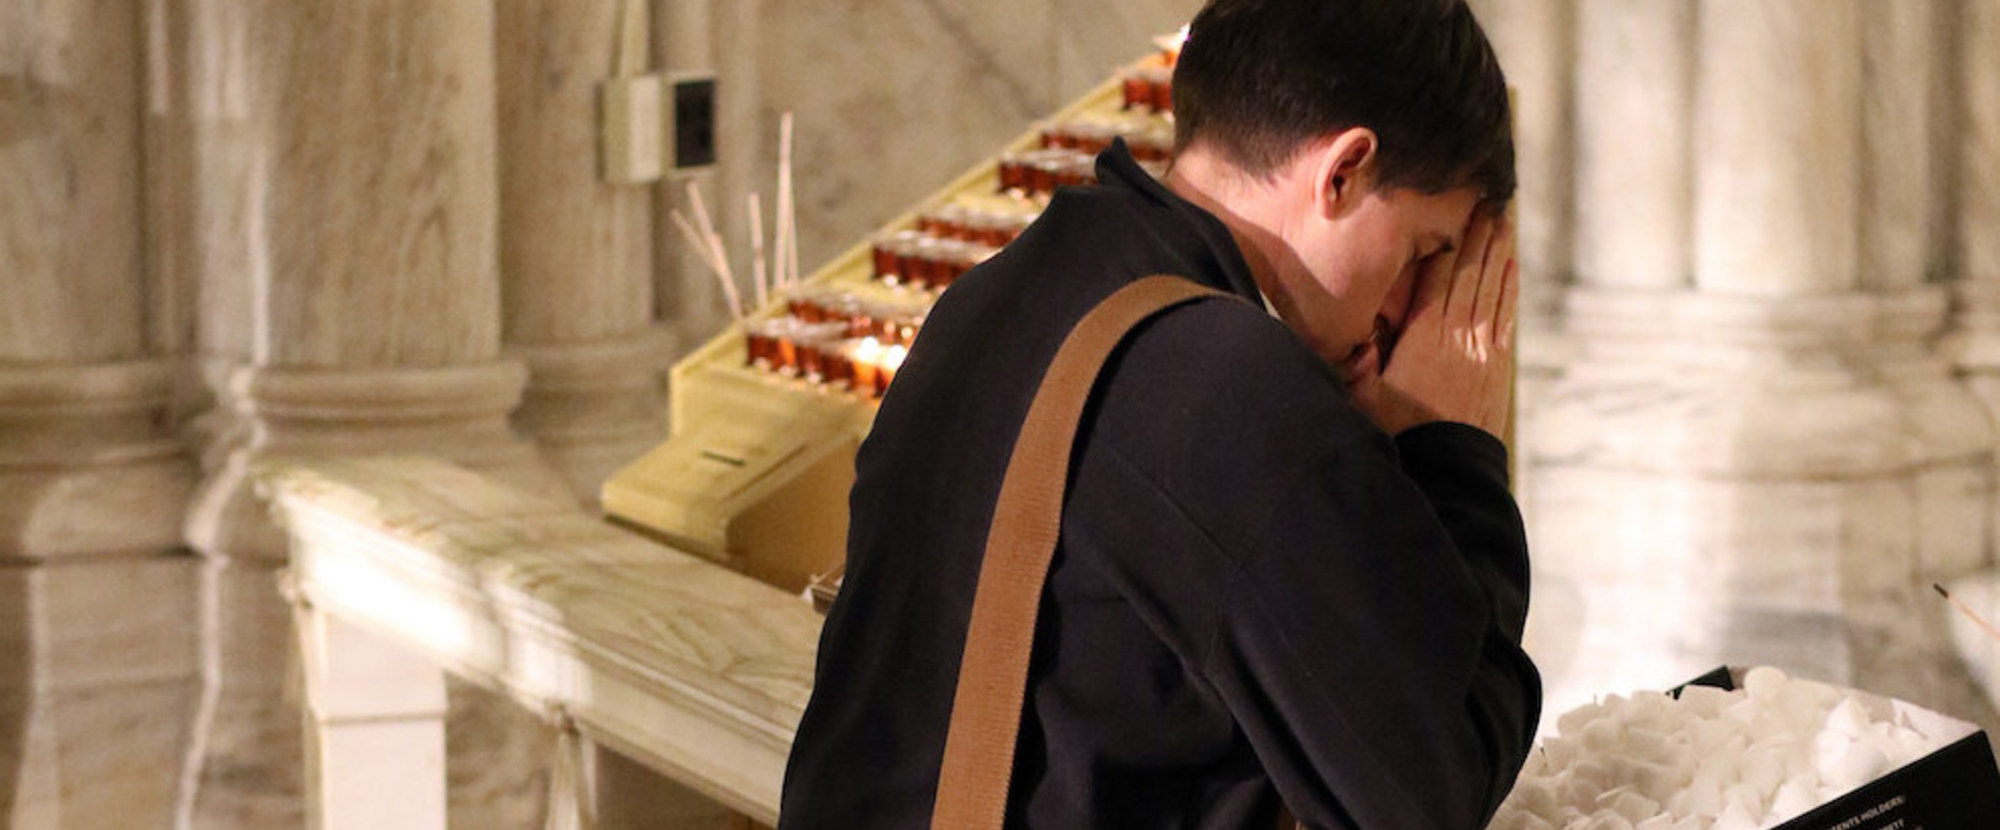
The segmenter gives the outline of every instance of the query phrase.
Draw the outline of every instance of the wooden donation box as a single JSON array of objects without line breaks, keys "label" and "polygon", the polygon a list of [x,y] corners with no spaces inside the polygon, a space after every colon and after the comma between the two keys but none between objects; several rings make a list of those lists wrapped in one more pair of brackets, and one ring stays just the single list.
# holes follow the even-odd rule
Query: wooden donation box
[{"label": "wooden donation box", "polygon": [[790,591],[803,591],[814,578],[836,571],[843,559],[855,455],[872,424],[877,405],[932,304],[960,275],[1007,244],[1038,215],[1056,187],[1093,183],[1095,155],[1118,137],[1156,174],[1162,173],[1172,145],[1170,79],[1178,38],[1162,43],[1162,51],[1131,66],[803,280],[776,285],[765,304],[749,309],[729,328],[671,369],[671,439],[613,476],[602,488],[603,507],[613,519]]}]

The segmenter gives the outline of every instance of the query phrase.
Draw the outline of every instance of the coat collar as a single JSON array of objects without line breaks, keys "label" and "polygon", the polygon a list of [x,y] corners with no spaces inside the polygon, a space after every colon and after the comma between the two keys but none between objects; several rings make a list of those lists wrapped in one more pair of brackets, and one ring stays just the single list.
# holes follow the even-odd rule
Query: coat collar
[{"label": "coat collar", "polygon": [[1264,304],[1264,299],[1228,227],[1206,210],[1180,197],[1140,166],[1130,153],[1123,139],[1119,138],[1098,156],[1096,166],[1099,185],[1131,193],[1168,209],[1185,222],[1190,233],[1168,235],[1187,261],[1212,264],[1214,272],[1181,275],[1213,287],[1231,292],[1254,304]]}]

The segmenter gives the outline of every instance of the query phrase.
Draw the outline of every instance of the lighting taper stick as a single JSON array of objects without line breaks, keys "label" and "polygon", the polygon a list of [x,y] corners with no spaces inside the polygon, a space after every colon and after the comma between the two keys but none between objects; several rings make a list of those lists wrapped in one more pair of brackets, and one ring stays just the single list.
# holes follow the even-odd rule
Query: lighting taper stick
[{"label": "lighting taper stick", "polygon": [[673,210],[670,216],[690,245],[694,246],[698,256],[720,283],[733,318],[741,322],[744,316],[740,296],[730,276],[725,262],[717,262],[713,257],[714,251],[710,243],[717,241],[713,236],[705,242],[701,234],[679,210]]},{"label": "lighting taper stick", "polygon": [[793,285],[799,282],[796,216],[793,169],[794,117],[790,110],[781,114],[780,129],[778,199],[777,213],[779,246],[775,265],[780,272],[780,284]]},{"label": "lighting taper stick", "polygon": [[694,219],[712,255],[712,259],[718,269],[725,274],[729,273],[728,261],[725,249],[717,232],[700,190],[695,181],[689,180],[686,185],[686,191],[695,214]]},{"label": "lighting taper stick", "polygon": [[1961,601],[1955,598],[1941,584],[1933,583],[1933,589],[1954,606],[1960,612],[1970,619],[1990,636],[2000,640],[2000,630],[1982,617]]},{"label": "lighting taper stick", "polygon": [[676,209],[670,212],[671,218],[702,263],[712,272],[719,273],[721,269],[714,259],[711,247],[698,230],[696,230],[683,213]]},{"label": "lighting taper stick", "polygon": [[756,307],[760,309],[769,303],[769,287],[767,277],[765,242],[759,193],[752,191],[747,196],[748,227],[753,256],[752,266],[756,303]]}]

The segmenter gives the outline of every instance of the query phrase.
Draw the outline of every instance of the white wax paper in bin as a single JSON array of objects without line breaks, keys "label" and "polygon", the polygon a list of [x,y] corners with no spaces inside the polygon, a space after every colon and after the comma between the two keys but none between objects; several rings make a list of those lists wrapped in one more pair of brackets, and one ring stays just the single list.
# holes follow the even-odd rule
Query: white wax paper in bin
[{"label": "white wax paper in bin", "polygon": [[1566,712],[1532,752],[1516,786],[1489,826],[1494,830],[1753,830],[1776,826],[1976,732],[1977,727],[1906,703],[1790,676],[1768,666],[1745,672],[1736,692],[1690,685],[1678,699],[1654,692],[1610,696]]}]

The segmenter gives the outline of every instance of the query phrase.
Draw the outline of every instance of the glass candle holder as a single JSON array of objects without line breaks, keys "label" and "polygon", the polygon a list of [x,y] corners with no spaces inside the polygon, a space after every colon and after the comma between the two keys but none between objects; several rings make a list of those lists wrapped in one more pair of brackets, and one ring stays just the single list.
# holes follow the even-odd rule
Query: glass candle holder
[{"label": "glass candle holder", "polygon": [[1001,156],[998,163],[998,174],[1000,189],[1004,191],[1026,192],[1030,189],[1028,166],[1031,153],[1006,153]]},{"label": "glass candle holder", "polygon": [[981,211],[971,215],[968,219],[964,240],[994,247],[1000,247],[1011,241],[1009,220],[1006,215],[989,211]]},{"label": "glass candle holder", "polygon": [[1093,157],[1107,150],[1119,133],[1113,125],[1094,121],[1082,121],[1071,126],[1075,138],[1071,146],[1074,150]]},{"label": "glass candle holder", "polygon": [[855,375],[853,363],[846,348],[848,340],[831,340],[816,345],[815,349],[819,355],[821,374],[819,382],[825,385],[837,388],[846,388],[850,386]]},{"label": "glass candle holder", "polygon": [[908,351],[906,346],[899,344],[886,348],[878,365],[876,389],[878,395],[885,393],[895,377],[907,356]]},{"label": "glass candle holder", "polygon": [[1052,193],[1056,185],[1056,178],[1061,169],[1064,150],[1051,150],[1038,153],[1028,162],[1027,183],[1026,192],[1038,194]]},{"label": "glass candle holder", "polygon": [[1146,87],[1149,94],[1148,104],[1153,111],[1160,113],[1172,112],[1172,79],[1173,71],[1170,67],[1156,66],[1141,70],[1139,74],[1146,79]]},{"label": "glass candle holder", "polygon": [[1123,107],[1128,110],[1140,107],[1150,107],[1154,99],[1150,80],[1141,72],[1134,72],[1123,77],[1121,83]]},{"label": "glass candle holder", "polygon": [[780,320],[760,320],[750,322],[745,325],[746,348],[747,353],[746,364],[766,370],[775,371],[782,360],[778,343],[780,336],[779,330]]},{"label": "glass candle holder", "polygon": [[768,367],[771,371],[788,376],[796,375],[799,371],[797,334],[804,324],[791,316],[770,321],[766,330],[772,341],[769,351],[770,359]]},{"label": "glass candle holder", "polygon": [[850,368],[851,374],[850,389],[871,398],[880,393],[877,378],[880,363],[884,350],[879,341],[872,336],[848,341],[843,347],[843,354]]}]

